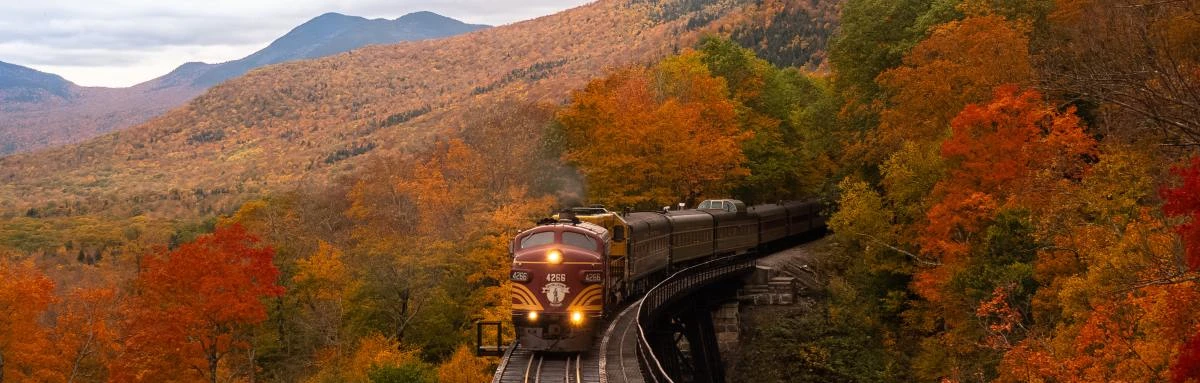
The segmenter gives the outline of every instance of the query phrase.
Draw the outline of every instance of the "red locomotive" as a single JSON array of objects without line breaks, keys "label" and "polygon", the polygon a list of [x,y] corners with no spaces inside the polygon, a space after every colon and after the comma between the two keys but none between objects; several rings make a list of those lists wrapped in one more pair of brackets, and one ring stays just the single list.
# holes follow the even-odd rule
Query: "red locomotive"
[{"label": "red locomotive", "polygon": [[590,346],[596,324],[603,314],[609,242],[609,230],[594,224],[569,220],[560,222],[551,220],[517,235],[512,245],[514,258],[510,275],[512,286],[513,321],[517,328],[518,341],[526,347],[537,350],[570,352],[586,350]]}]

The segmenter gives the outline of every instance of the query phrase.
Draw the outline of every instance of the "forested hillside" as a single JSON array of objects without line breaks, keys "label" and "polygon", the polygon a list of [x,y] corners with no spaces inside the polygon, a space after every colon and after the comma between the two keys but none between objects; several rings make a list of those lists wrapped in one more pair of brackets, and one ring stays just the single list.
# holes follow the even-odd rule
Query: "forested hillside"
[{"label": "forested hillside", "polygon": [[1200,87],[1200,15],[1195,1],[1076,0],[1015,2],[850,0],[843,6],[840,32],[830,46],[829,102],[837,106],[830,144],[822,149],[834,160],[838,195],[830,221],[836,248],[822,267],[832,275],[825,302],[815,314],[787,320],[767,332],[785,348],[804,352],[779,354],[794,376],[820,381],[1195,382],[1200,376],[1200,294],[1197,169],[1197,91]]},{"label": "forested hillside", "polygon": [[[706,105],[722,105],[720,134],[754,130],[728,142],[729,160],[766,161],[729,166],[756,170],[796,164],[770,162],[772,146],[798,141],[782,127],[790,127],[791,103],[814,97],[815,83],[796,69],[780,70],[726,39],[701,36],[753,29],[738,23],[757,22],[775,9],[806,16],[810,2],[604,1],[551,16],[442,41],[369,48],[329,58],[271,67],[225,83],[184,107],[146,125],[70,147],[0,159],[4,215],[0,228],[0,308],[0,345],[4,378],[20,381],[137,381],[484,382],[495,361],[474,357],[468,346],[476,320],[509,320],[507,241],[555,208],[585,201],[593,189],[562,158],[578,148],[570,133],[590,126],[569,124],[563,104],[588,83],[613,71],[634,73],[644,86],[653,73],[671,74],[671,81],[644,90],[665,94],[637,99],[695,121]],[[787,185],[749,184],[744,189],[771,198],[791,196],[804,175],[785,169],[772,174]],[[714,195],[743,186],[724,179],[701,195]],[[835,17],[836,3],[823,4],[812,18]],[[759,39],[758,49],[807,37]],[[662,116],[651,112],[629,121],[639,124]],[[811,40],[821,45],[831,28]],[[695,98],[685,109],[670,107]],[[762,152],[741,155],[742,147]]]}]

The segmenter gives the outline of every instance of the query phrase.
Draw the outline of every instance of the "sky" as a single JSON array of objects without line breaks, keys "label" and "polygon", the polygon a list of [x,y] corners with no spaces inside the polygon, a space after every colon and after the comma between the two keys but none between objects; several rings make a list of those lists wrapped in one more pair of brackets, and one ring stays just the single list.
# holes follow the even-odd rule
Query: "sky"
[{"label": "sky", "polygon": [[554,13],[586,3],[591,0],[31,0],[0,0],[0,61],[16,64],[59,75],[81,86],[125,87],[158,77],[186,62],[196,61],[216,63],[237,59],[253,53],[307,20],[330,11],[356,16],[393,19],[414,11],[431,11],[472,24],[502,25]]}]

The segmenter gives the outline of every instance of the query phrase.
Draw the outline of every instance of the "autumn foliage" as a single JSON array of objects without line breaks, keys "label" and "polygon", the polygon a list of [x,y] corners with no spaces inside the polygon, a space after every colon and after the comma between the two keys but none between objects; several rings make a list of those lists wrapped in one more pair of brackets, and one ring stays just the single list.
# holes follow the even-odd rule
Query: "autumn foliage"
[{"label": "autumn foliage", "polygon": [[1200,271],[1200,156],[1192,159],[1189,167],[1175,167],[1172,172],[1181,179],[1178,186],[1171,188],[1165,188],[1161,193],[1166,202],[1163,209],[1166,214],[1185,218],[1187,222],[1180,225],[1176,230],[1183,240],[1186,246],[1187,264],[1193,271]]},{"label": "autumn foliage", "polygon": [[50,304],[55,303],[54,283],[37,269],[31,262],[19,262],[0,258],[0,359],[0,377],[7,381],[47,381],[56,382],[67,381],[59,359],[51,346],[48,329],[41,324],[41,319]]},{"label": "autumn foliage", "polygon": [[[698,53],[693,52],[665,60],[653,69],[627,68],[590,84],[572,97],[572,104],[559,114],[568,148],[563,159],[579,168],[588,180],[588,195],[590,199],[615,206],[637,206],[644,208],[681,202],[694,203],[702,196],[719,196],[731,189],[734,181],[748,174],[740,144],[751,136],[741,131],[736,119],[735,103],[728,99],[725,79],[713,76],[701,61]],[[619,150],[615,150],[614,143],[622,143]]]},{"label": "autumn foliage", "polygon": [[213,234],[204,236],[169,253],[144,258],[141,272],[137,280],[137,295],[130,304],[126,326],[131,332],[124,342],[124,352],[113,368],[113,379],[120,381],[222,381],[234,376],[252,374],[255,367],[246,365],[246,359],[234,360],[231,356],[246,352],[251,345],[252,327],[268,318],[263,299],[283,294],[284,290],[277,283],[279,273],[272,261],[275,252],[241,227],[234,225],[218,228]]},{"label": "autumn foliage", "polygon": [[[1186,221],[1175,228],[1184,243],[1187,267],[1194,271],[1200,271],[1200,157],[1191,158],[1190,166],[1173,168],[1172,173],[1180,178],[1177,186],[1163,189],[1161,193],[1166,202],[1162,208],[1168,216],[1183,217]],[[1171,376],[1173,382],[1185,382],[1200,378],[1200,330],[1180,348],[1179,355],[1172,365]]]},{"label": "autumn foliage", "polygon": [[1021,27],[994,14],[950,22],[936,27],[928,38],[917,45],[905,56],[903,65],[880,74],[877,81],[888,93],[888,108],[881,112],[878,134],[873,151],[895,151],[905,142],[929,142],[945,138],[950,120],[968,104],[984,102],[991,96],[993,88],[1005,84],[1025,85],[1035,76],[1028,55],[1028,37],[1021,31]]},{"label": "autumn foliage", "polygon": [[811,31],[838,28],[827,65],[812,73],[764,61],[813,49],[791,18],[828,5],[819,1],[660,1],[600,2],[559,15],[450,41],[368,48],[344,56],[268,68],[222,86],[144,128],[75,147],[0,159],[0,215],[0,246],[20,251],[0,257],[0,373],[14,381],[438,381],[485,381],[493,361],[470,354],[474,322],[505,321],[502,339],[511,340],[507,252],[510,238],[555,208],[586,203],[652,208],[709,197],[732,197],[761,202],[817,195],[827,198],[832,242],[813,267],[829,283],[802,312],[771,329],[774,375],[814,381],[1063,382],[1196,382],[1200,356],[1200,175],[1195,116],[1200,57],[1195,1],[1060,0],[1015,1],[846,0],[838,24],[811,25]]},{"label": "autumn foliage", "polygon": [[1171,372],[1171,378],[1173,382],[1186,382],[1190,380],[1200,379],[1200,333],[1190,338],[1183,346],[1180,351],[1180,355],[1173,365]]},{"label": "autumn foliage", "polygon": [[997,193],[1014,194],[1016,187],[1029,187],[1018,184],[1020,180],[1033,178],[1043,171],[1050,172],[1052,176],[1077,180],[1082,174],[1088,156],[1094,153],[1095,142],[1084,133],[1078,117],[1070,110],[1060,112],[1045,104],[1040,93],[1032,90],[1021,90],[1014,86],[998,88],[992,101],[983,105],[968,105],[951,123],[951,137],[942,143],[942,153],[950,162],[954,169],[949,176],[956,184],[948,185],[944,189],[965,189]]},{"label": "autumn foliage", "polygon": [[[1178,118],[1190,108],[1178,101],[1194,97],[1196,51],[1178,39],[1194,35],[1194,4],[1103,1],[1014,2],[966,1],[941,2],[856,0],[848,2],[844,14],[854,16],[843,28],[862,41],[835,41],[834,73],[847,100],[838,116],[843,135],[855,138],[842,157],[848,176],[841,184],[840,208],[830,219],[831,228],[849,250],[834,266],[853,282],[836,288],[831,313],[861,313],[862,317],[837,316],[839,331],[872,333],[881,340],[859,352],[877,355],[887,380],[1037,382],[1127,381],[1191,381],[1194,377],[1197,310],[1196,212],[1200,193],[1197,159],[1167,172],[1168,164],[1192,156],[1194,122]],[[868,370],[842,369],[866,380],[881,380]],[[869,24],[866,14],[887,21]],[[869,85],[864,81],[869,73],[879,73]]]}]

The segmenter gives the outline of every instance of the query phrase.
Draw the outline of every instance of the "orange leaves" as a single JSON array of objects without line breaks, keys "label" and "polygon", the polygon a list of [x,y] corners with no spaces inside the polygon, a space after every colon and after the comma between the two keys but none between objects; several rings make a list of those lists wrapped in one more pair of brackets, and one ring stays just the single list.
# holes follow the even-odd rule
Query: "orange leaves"
[{"label": "orange leaves", "polygon": [[319,241],[317,252],[307,258],[296,261],[296,272],[293,279],[297,286],[310,291],[312,298],[324,300],[333,300],[342,298],[344,291],[352,279],[346,266],[342,260],[344,256],[341,250],[324,241]]},{"label": "orange leaves", "polygon": [[484,373],[488,370],[488,363],[481,358],[475,356],[467,346],[461,345],[455,351],[451,358],[441,365],[438,369],[439,382],[444,383],[471,383],[487,381],[490,377]]},{"label": "orange leaves", "polygon": [[260,298],[281,295],[284,291],[277,283],[278,271],[272,263],[274,252],[271,248],[262,246],[257,238],[249,234],[238,225],[218,228],[213,234],[200,237],[194,242],[186,244],[171,253],[145,259],[137,283],[139,295],[133,298],[126,327],[129,332],[124,352],[113,368],[113,379],[120,381],[145,381],[213,379],[226,378],[232,375],[227,364],[234,363],[223,357],[248,347],[247,332],[250,326],[266,319],[266,310]]},{"label": "orange leaves", "polygon": [[1081,176],[1084,156],[1095,155],[1095,142],[1083,132],[1078,119],[1072,112],[1060,113],[1044,103],[1039,93],[1032,90],[1019,91],[1014,85],[997,89],[993,100],[985,105],[968,105],[952,122],[952,136],[942,144],[942,155],[957,165],[952,177],[961,186],[992,193],[1016,191],[1005,189],[1024,179],[1031,179],[1036,171],[1049,170],[1058,177],[1077,178]]},{"label": "orange leaves", "polygon": [[997,209],[998,202],[991,195],[981,192],[971,192],[964,190],[949,195],[938,204],[932,207],[927,214],[928,224],[922,236],[922,248],[942,259],[952,260],[966,255],[969,248],[966,242],[968,234],[978,231],[994,213]]},{"label": "orange leaves", "polygon": [[49,340],[47,329],[39,322],[49,305],[55,301],[53,293],[54,283],[34,267],[33,262],[18,262],[6,259],[7,255],[0,252],[0,359],[0,377],[7,381],[66,381],[65,377],[61,372],[60,359],[56,354]]},{"label": "orange leaves", "polygon": [[971,247],[970,238],[982,228],[999,208],[1013,205],[1025,207],[1043,196],[1033,195],[1030,185],[1066,178],[1079,178],[1085,166],[1084,157],[1094,154],[1094,141],[1083,133],[1077,117],[1069,113],[1059,113],[1043,103],[1040,94],[1033,90],[1019,91],[1014,85],[996,89],[994,100],[984,105],[968,105],[952,122],[952,136],[943,142],[941,152],[950,165],[949,176],[935,185],[934,194],[941,197],[926,213],[927,223],[918,239],[923,251],[950,264],[966,255]]},{"label": "orange leaves", "polygon": [[315,365],[320,368],[316,373],[303,380],[310,383],[327,382],[369,382],[369,370],[380,367],[397,367],[408,363],[419,362],[419,356],[416,350],[405,350],[400,343],[377,333],[370,333],[360,337],[357,342],[357,346],[351,345],[342,345],[338,347],[331,347],[321,351],[316,359]]},{"label": "orange leaves", "polygon": [[457,224],[456,220],[478,207],[478,203],[490,200],[486,189],[493,180],[485,170],[487,165],[481,156],[461,140],[453,139],[444,142],[439,142],[429,151],[416,158],[389,159],[373,164],[363,175],[348,196],[352,206],[345,214],[363,223],[355,233],[359,238],[379,247],[379,251],[385,252],[405,235],[420,235],[435,239],[451,238],[471,228]]},{"label": "orange leaves", "polygon": [[1171,172],[1180,179],[1180,183],[1177,187],[1161,189],[1160,193],[1166,201],[1163,207],[1163,211],[1170,216],[1189,218],[1189,222],[1180,225],[1176,230],[1184,241],[1186,247],[1187,265],[1192,271],[1200,271],[1200,157],[1194,157],[1189,167],[1174,167]]},{"label": "orange leaves", "polygon": [[1111,381],[1156,382],[1168,380],[1172,372],[1169,367],[1174,358],[1176,368],[1188,369],[1189,345],[1179,348],[1196,330],[1195,318],[1200,317],[1200,307],[1194,303],[1200,298],[1200,291],[1192,282],[1178,285],[1152,287],[1124,295],[1115,300],[1095,305],[1087,320],[1078,327],[1070,345],[1071,349],[1065,354],[1067,374],[1078,377],[1083,381]]},{"label": "orange leaves", "polygon": [[[880,111],[878,128],[866,122],[869,139],[846,146],[868,154],[866,170],[880,169],[878,185],[862,185],[867,194],[843,188],[843,203],[830,226],[840,233],[871,224],[882,227],[868,234],[919,247],[911,277],[902,328],[922,344],[908,364],[917,380],[1032,382],[1129,382],[1200,382],[1200,284],[1200,156],[1172,169],[1175,181],[1154,193],[1166,174],[1163,164],[1189,149],[1165,150],[1159,144],[1191,148],[1197,136],[1194,101],[1198,25],[1194,2],[1063,1],[1004,3],[992,1],[955,2],[963,19],[938,26],[904,56],[903,64],[876,77],[881,93],[873,101]],[[1106,139],[1102,148],[1081,124],[1084,118]],[[878,201],[879,213],[865,214],[862,201]],[[869,255],[854,250],[855,262],[877,265]],[[1049,97],[1029,89],[1036,79]],[[1030,45],[1031,32],[1039,44]]]},{"label": "orange leaves", "polygon": [[1028,84],[1034,77],[1033,69],[1029,61],[1028,40],[1023,31],[1001,17],[993,15],[969,18],[945,24],[936,28],[931,36],[916,46],[905,56],[903,65],[883,73],[876,80],[889,93],[888,108],[882,112],[878,136],[879,150],[894,151],[905,141],[935,142],[945,137],[947,125],[952,117],[968,104],[986,100],[997,86],[1004,84]]},{"label": "orange leaves", "polygon": [[1039,93],[1031,90],[1021,91],[1015,86],[1000,86],[989,103],[967,106],[951,121],[952,135],[941,144],[941,156],[946,160],[947,176],[934,185],[931,202],[917,240],[923,254],[939,262],[935,266],[918,270],[909,287],[929,304],[918,310],[941,326],[939,347],[953,347],[956,358],[941,362],[935,349],[928,349],[919,357],[920,363],[946,363],[939,367],[942,371],[984,371],[994,368],[995,359],[983,355],[1002,353],[1012,349],[1029,334],[1028,326],[1034,316],[1032,300],[1040,286],[1035,274],[1035,264],[1041,247],[1037,223],[1032,217],[1054,210],[1048,208],[1062,191],[1054,188],[1060,183],[1078,183],[1095,151],[1092,139],[1084,134],[1077,118],[1069,113],[1060,113],[1044,103]]},{"label": "orange leaves", "polygon": [[981,302],[976,311],[976,316],[985,322],[988,334],[985,338],[988,347],[999,350],[1007,350],[1013,347],[1009,337],[1021,324],[1022,319],[1022,313],[1010,304],[1011,286],[1000,286],[995,288],[990,299]]},{"label": "orange leaves", "polygon": [[652,70],[629,68],[618,71],[603,79],[593,81],[582,91],[573,93],[571,104],[557,115],[563,126],[568,148],[563,158],[576,166],[588,177],[588,195],[597,201],[619,206],[638,205],[645,207],[693,200],[706,195],[723,195],[731,186],[732,181],[748,174],[740,144],[750,137],[740,129],[735,111],[736,103],[727,98],[725,80],[711,75],[697,53],[691,52],[665,60]]},{"label": "orange leaves", "polygon": [[1145,376],[1149,372],[1145,363],[1139,356],[1134,346],[1136,317],[1139,313],[1136,307],[1109,303],[1094,307],[1091,316],[1080,327],[1072,345],[1072,358],[1068,359],[1066,367],[1083,381],[1117,380],[1128,381],[1148,381]]},{"label": "orange leaves", "polygon": [[[1052,354],[1041,348],[1041,344],[1030,339],[1026,339],[1015,347],[1004,354],[999,369],[999,375],[995,382],[1043,383],[1058,382],[1055,377],[1061,375],[1062,367]],[[1061,381],[1070,381],[1065,379]]]},{"label": "orange leaves", "polygon": [[111,287],[77,288],[66,296],[60,306],[55,328],[55,343],[64,362],[64,372],[69,372],[70,380],[77,381],[83,378],[95,379],[104,376],[118,348],[120,336],[118,324],[120,312],[117,288]]},{"label": "orange leaves", "polygon": [[[1200,292],[1194,282],[1173,282],[1179,275],[1178,241],[1162,217],[1154,214],[1157,209],[1145,206],[1129,211],[1124,202],[1110,201],[1105,213],[1092,224],[1076,224],[1058,241],[1059,251],[1039,254],[1038,275],[1046,286],[1038,290],[1041,302],[1034,305],[1041,318],[1056,320],[1052,331],[1040,336],[1037,343],[1030,342],[1027,347],[1052,356],[1059,368],[1042,370],[1045,381],[1106,381],[1159,382],[1167,380],[1165,373],[1181,343],[1197,331],[1196,321],[1200,316]],[[1007,363],[1008,374],[1020,374],[1034,369],[1019,366],[1015,362]],[[1097,171],[1088,174],[1085,184],[1106,176]],[[1097,188],[1086,193],[1102,192],[1107,188]],[[1102,170],[1104,159],[1096,170]]]},{"label": "orange leaves", "polygon": [[279,272],[272,263],[274,252],[270,247],[264,247],[257,238],[249,234],[238,225],[219,228],[211,235],[199,237],[195,242],[186,244],[164,257],[151,257],[144,260],[143,271],[140,277],[143,298],[167,306],[182,305],[198,314],[203,313],[206,319],[217,322],[238,322],[251,323],[265,319],[266,312],[257,298],[282,295],[283,289],[276,284]]},{"label": "orange leaves", "polygon": [[0,379],[11,381],[61,382],[103,379],[116,347],[115,341],[119,336],[116,326],[117,294],[115,287],[72,288],[56,298],[54,294],[55,284],[30,262],[18,262],[7,259],[8,255],[0,252]]},{"label": "orange leaves", "polygon": [[1038,198],[1047,198],[1034,192],[1031,186],[1081,177],[1086,164],[1085,157],[1094,155],[1095,142],[1082,131],[1077,117],[1070,113],[1060,113],[1043,103],[1040,94],[1033,90],[1019,91],[1014,85],[996,89],[994,100],[985,105],[968,105],[952,122],[952,136],[942,143],[941,155],[948,160],[951,169],[949,177],[937,184],[934,191],[943,198],[927,212],[928,225],[922,235],[922,248],[936,255],[953,257],[964,253],[966,235],[979,229],[980,220],[986,219],[995,208],[1017,203],[1022,206],[1038,205]]}]

